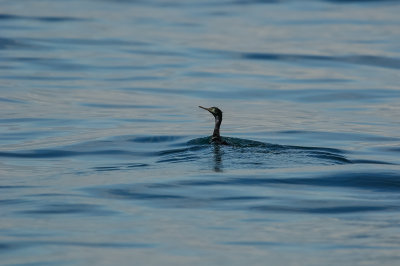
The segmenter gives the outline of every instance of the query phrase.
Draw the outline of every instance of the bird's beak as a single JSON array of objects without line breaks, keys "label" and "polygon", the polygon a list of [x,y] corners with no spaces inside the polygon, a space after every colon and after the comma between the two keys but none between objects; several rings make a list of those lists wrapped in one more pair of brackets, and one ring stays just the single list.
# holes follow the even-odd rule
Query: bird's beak
[{"label": "bird's beak", "polygon": [[210,109],[211,108],[207,108],[200,106],[198,107],[208,111],[213,114]]}]

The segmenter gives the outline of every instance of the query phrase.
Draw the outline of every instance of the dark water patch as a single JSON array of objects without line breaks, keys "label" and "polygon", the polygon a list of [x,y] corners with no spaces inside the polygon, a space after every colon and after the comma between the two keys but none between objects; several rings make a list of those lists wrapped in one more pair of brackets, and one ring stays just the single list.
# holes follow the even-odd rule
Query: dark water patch
[{"label": "dark water patch", "polygon": [[[283,146],[256,141],[238,138],[228,137],[222,137],[224,141],[225,141],[229,144],[226,146],[239,147],[252,147],[257,148],[255,147],[270,148],[283,147]],[[207,136],[209,137],[205,137],[193,139],[187,142],[187,145],[192,146],[196,146],[213,145],[211,141],[212,140],[212,136]],[[226,145],[221,145],[224,146]]]},{"label": "dark water patch", "polygon": [[[203,158],[204,154],[201,153],[202,150],[206,150],[210,147],[204,146],[194,146],[190,147],[176,148],[163,150],[156,153],[157,156],[162,157],[155,162],[160,163],[184,163],[198,161],[202,158]],[[179,143],[178,146],[182,146]]]},{"label": "dark water patch", "polygon": [[72,241],[68,240],[64,241],[47,240],[36,240],[34,241],[16,241],[0,242],[0,250],[6,251],[16,249],[33,247],[40,246],[65,246],[76,247],[99,248],[123,249],[126,248],[128,249],[143,248],[152,248],[156,245],[154,244],[135,242],[115,242],[111,241],[107,242],[98,242],[76,241]]},{"label": "dark water patch", "polygon": [[[228,180],[219,179],[213,180],[207,179],[209,180],[188,180],[180,181],[178,184],[182,186],[216,186],[234,184],[237,182],[230,179]],[[255,180],[253,178],[253,182],[252,182],[249,177],[248,183],[252,184]]]},{"label": "dark water patch", "polygon": [[27,48],[31,49],[38,48],[25,42],[23,42],[19,40],[7,38],[0,37],[0,50],[12,49],[16,49]]},{"label": "dark water patch", "polygon": [[381,147],[377,149],[380,150],[388,152],[400,153],[400,147],[396,147],[397,146],[393,147]]},{"label": "dark water patch", "polygon": [[[231,74],[225,73],[218,73],[206,71],[189,71],[191,72],[187,72],[183,75],[191,77],[204,78],[231,78],[232,76]],[[248,76],[247,74],[246,76]]]},{"label": "dark water patch", "polygon": [[[297,19],[299,18],[289,19],[281,23],[284,25],[292,26],[295,25],[311,26],[320,25],[333,25],[337,26],[341,25],[346,26],[350,25],[369,26],[372,24],[377,25],[381,25],[383,26],[388,24],[388,22],[384,20],[379,21],[375,20],[374,22],[366,18],[343,18],[339,20],[335,18],[328,18],[325,17],[321,18],[305,18]],[[365,44],[372,44],[383,43],[384,41],[378,39],[374,40],[362,40],[356,39],[349,41],[349,43],[356,44],[362,43]]]},{"label": "dark water patch", "polygon": [[387,68],[396,69],[400,69],[400,59],[394,58],[389,58],[381,56],[357,55],[359,56],[335,56],[313,55],[289,54],[260,53],[245,53],[240,56],[245,59],[257,60],[276,61],[298,62],[305,61],[312,61],[335,62],[364,65],[371,66]]},{"label": "dark water patch", "polygon": [[282,206],[266,205],[261,206],[253,206],[248,209],[264,212],[279,212],[300,213],[323,214],[340,214],[353,213],[366,212],[389,211],[397,210],[400,208],[381,206],[362,206],[364,205],[357,206],[344,206],[322,207],[310,207],[288,206]]},{"label": "dark water patch", "polygon": [[195,161],[202,157],[191,155],[186,155],[183,157],[178,157],[163,159],[157,161],[157,163],[171,163],[188,162]]},{"label": "dark water patch", "polygon": [[178,57],[186,58],[191,56],[183,52],[170,51],[154,50],[149,50],[133,49],[125,50],[125,52],[132,54],[145,55],[150,56],[167,57],[180,58]]},{"label": "dark water patch", "polygon": [[[374,172],[366,173],[360,172],[362,173],[344,173],[332,174],[325,177],[318,178],[313,180],[312,183],[319,186],[332,186],[351,187],[367,189],[375,190],[379,190],[396,191],[400,190],[400,174],[392,172]],[[302,180],[307,182],[307,179]],[[297,180],[301,182],[303,181]]]},{"label": "dark water patch", "polygon": [[228,242],[220,242],[224,245],[245,246],[256,247],[279,248],[283,247],[293,249],[304,249],[305,247],[315,249],[329,250],[333,250],[344,249],[342,250],[357,249],[357,250],[364,249],[378,250],[380,249],[385,250],[390,249],[397,250],[397,247],[389,247],[385,246],[385,247],[374,245],[359,245],[337,244],[333,244],[315,243],[310,246],[303,242],[302,243],[284,242],[260,241],[232,241]]},{"label": "dark water patch", "polygon": [[0,206],[13,205],[23,204],[27,202],[27,200],[17,199],[4,199],[0,200]]},{"label": "dark water patch", "polygon": [[60,150],[47,150],[36,150],[24,152],[0,152],[0,157],[19,158],[59,158],[63,157],[84,156],[97,156],[104,155],[108,156],[119,155],[130,155],[135,156],[140,155],[144,156],[146,152],[135,152],[123,150],[106,150],[86,151],[82,151]]},{"label": "dark water patch", "polygon": [[400,59],[396,58],[390,58],[381,56],[377,56],[359,55],[360,56],[355,56],[337,57],[333,58],[337,61],[348,63],[379,67],[396,69],[400,69]]},{"label": "dark water patch", "polygon": [[0,242],[0,251],[3,252],[4,252],[15,249],[21,246],[15,243],[10,243]]},{"label": "dark water patch", "polygon": [[303,83],[306,84],[314,83],[315,84],[321,83],[322,84],[343,83],[348,83],[354,81],[350,79],[336,78],[322,78],[308,79],[300,78],[296,78],[294,79],[289,79],[285,82],[291,82],[295,84]]},{"label": "dark water patch", "polygon": [[177,155],[185,153],[189,151],[198,151],[208,148],[203,146],[196,146],[194,147],[187,147],[183,148],[171,149],[164,150],[157,152],[157,155],[161,156],[170,155]]},{"label": "dark water patch", "polygon": [[0,189],[19,189],[24,188],[31,189],[29,188],[34,188],[37,186],[33,186],[19,185],[0,185]]},{"label": "dark water patch", "polygon": [[76,63],[71,60],[69,60],[58,58],[50,58],[28,57],[7,57],[3,59],[8,61],[15,62],[21,62],[26,63],[33,64],[42,68],[50,69],[53,71],[61,70],[64,71],[76,71],[91,68],[92,66],[85,65]]},{"label": "dark water patch", "polygon": [[158,143],[169,142],[173,142],[179,140],[183,138],[183,136],[172,136],[161,135],[157,136],[146,136],[136,137],[132,139],[129,140],[133,142],[144,143]]},{"label": "dark water patch", "polygon": [[14,40],[7,38],[0,38],[0,49],[13,48],[11,47],[19,46],[19,44]]},{"label": "dark water patch", "polygon": [[89,19],[85,18],[70,17],[56,16],[28,16],[9,14],[0,14],[0,21],[3,20],[33,20],[45,22],[65,22],[82,21],[86,21]]},{"label": "dark water patch", "polygon": [[42,76],[34,75],[36,76],[28,75],[6,75],[4,76],[0,76],[0,79],[5,79],[5,80],[9,79],[16,80],[23,80],[42,81],[73,81],[84,80],[84,78],[73,76]]},{"label": "dark water patch", "polygon": [[[143,71],[147,70],[152,71],[150,70],[170,69],[168,70],[175,69],[182,69],[188,66],[186,65],[188,64],[179,63],[181,64],[165,63],[160,63],[158,64],[134,65],[120,65],[106,66],[102,67],[105,69],[120,70],[130,70],[126,73],[132,73],[131,71]],[[114,77],[106,78],[103,80],[110,81],[120,81],[141,80],[147,80],[152,79],[157,80],[161,80],[165,79],[157,76],[128,76],[126,77]]]},{"label": "dark water patch", "polygon": [[133,187],[123,188],[115,188],[97,189],[97,191],[102,197],[118,199],[137,200],[166,200],[170,199],[176,200],[174,199],[184,200],[188,197],[181,195],[169,194],[163,193],[157,192],[159,193],[154,193],[143,191],[138,185],[138,188]]},{"label": "dark water patch", "polygon": [[116,171],[127,170],[135,168],[149,167],[149,164],[139,163],[131,163],[129,164],[120,165],[110,166],[102,166],[94,167],[93,170],[101,172]]},{"label": "dark water patch", "polygon": [[275,145],[277,148],[298,150],[313,151],[320,152],[324,152],[338,154],[342,154],[346,153],[346,151],[339,149],[323,147],[315,147],[297,146],[289,146],[279,145]]},{"label": "dark water patch", "polygon": [[230,51],[216,50],[198,49],[198,52],[200,52],[211,55],[218,55],[231,58],[251,60],[262,61],[275,61],[296,63],[307,62],[324,62],[328,64],[333,63],[338,63],[353,64],[369,66],[386,68],[393,69],[400,69],[400,59],[396,58],[391,58],[382,56],[360,55],[339,56],[321,55],[293,54],[270,53],[244,52],[245,53],[240,52]]},{"label": "dark water patch", "polygon": [[31,139],[35,137],[42,138],[46,135],[46,136],[50,134],[54,134],[57,132],[51,131],[52,132],[46,131],[30,131],[26,132],[20,132],[6,133],[0,134],[0,140],[11,141],[22,140]]},{"label": "dark water patch", "polygon": [[231,185],[238,186],[259,186],[282,185],[293,185],[331,187],[342,187],[362,189],[375,190],[396,191],[400,191],[400,174],[392,172],[381,172],[383,173],[375,172],[340,172],[319,176],[307,177],[244,177],[210,180],[192,180],[180,181],[178,185],[185,186],[227,186]]},{"label": "dark water patch", "polygon": [[69,214],[90,215],[101,216],[107,216],[115,214],[116,211],[104,210],[97,205],[89,204],[68,204],[62,203],[64,204],[52,204],[44,205],[38,209],[19,211],[18,213],[24,214],[35,215],[57,215],[64,214],[68,215]]},{"label": "dark water patch", "polygon": [[332,161],[334,161],[339,164],[341,163],[345,164],[354,163],[354,161],[351,161],[347,159],[343,156],[340,156],[340,155],[323,152],[314,152],[314,153],[309,155],[309,156],[314,157],[318,159],[322,159]]},{"label": "dark water patch", "polygon": [[69,197],[67,198],[74,197],[79,197],[79,195],[75,194],[68,193],[70,194],[64,193],[39,193],[37,194],[28,195],[26,196],[41,197],[50,197],[48,198],[55,197]]},{"label": "dark water patch", "polygon": [[61,157],[76,156],[78,153],[72,151],[56,150],[34,150],[36,151],[20,152],[0,152],[0,157],[17,158],[54,158]]},{"label": "dark water patch", "polygon": [[121,170],[121,168],[117,166],[102,166],[98,167],[94,167],[93,169],[96,171],[110,171]]},{"label": "dark water patch", "polygon": [[68,17],[52,17],[48,16],[50,17],[25,17],[29,19],[36,20],[44,22],[66,22],[81,21],[85,21],[90,20],[86,18]]},{"label": "dark water patch", "polygon": [[378,164],[387,165],[397,165],[397,164],[389,162],[374,160],[358,159],[354,160],[351,160],[351,163],[358,164],[376,164],[380,165]]},{"label": "dark water patch", "polygon": [[219,201],[223,202],[228,201],[247,201],[262,200],[271,199],[271,197],[257,196],[231,196],[227,197],[220,197],[212,198],[213,201]]},{"label": "dark water patch", "polygon": [[236,208],[235,204],[243,205],[258,201],[269,200],[271,197],[261,196],[234,195],[230,196],[217,196],[213,193],[207,194],[199,194],[195,192],[188,195],[187,191],[181,190],[185,187],[179,187],[177,183],[171,184],[166,184],[155,183],[151,184],[125,185],[118,187],[101,187],[84,189],[97,197],[102,198],[137,201],[135,200],[145,201],[152,204],[157,207],[159,206],[173,208],[209,208],[217,207],[217,205],[229,205],[229,208]]},{"label": "dark water patch", "polygon": [[26,104],[26,101],[19,100],[15,99],[6,98],[2,97],[0,97],[0,102],[12,103],[19,104]]}]

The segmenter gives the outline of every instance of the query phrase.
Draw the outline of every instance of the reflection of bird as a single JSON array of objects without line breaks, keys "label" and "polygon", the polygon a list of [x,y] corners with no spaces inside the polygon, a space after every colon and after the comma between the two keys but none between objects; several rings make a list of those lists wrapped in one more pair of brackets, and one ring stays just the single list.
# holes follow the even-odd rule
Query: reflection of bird
[{"label": "reflection of bird", "polygon": [[227,145],[228,143],[221,138],[220,133],[220,126],[222,122],[222,112],[219,108],[215,107],[206,108],[201,106],[198,106],[201,108],[210,112],[215,118],[215,125],[213,133],[211,140],[212,143]]}]

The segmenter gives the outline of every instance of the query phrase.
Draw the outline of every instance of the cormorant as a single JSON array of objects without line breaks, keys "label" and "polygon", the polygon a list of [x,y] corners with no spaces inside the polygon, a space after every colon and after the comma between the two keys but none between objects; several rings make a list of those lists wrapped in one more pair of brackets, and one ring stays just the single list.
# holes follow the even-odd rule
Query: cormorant
[{"label": "cormorant", "polygon": [[215,107],[206,108],[201,106],[198,106],[201,108],[210,112],[215,118],[215,125],[213,133],[211,140],[212,143],[220,144],[224,145],[228,145],[228,143],[221,138],[220,133],[220,126],[222,122],[222,112],[219,108]]}]

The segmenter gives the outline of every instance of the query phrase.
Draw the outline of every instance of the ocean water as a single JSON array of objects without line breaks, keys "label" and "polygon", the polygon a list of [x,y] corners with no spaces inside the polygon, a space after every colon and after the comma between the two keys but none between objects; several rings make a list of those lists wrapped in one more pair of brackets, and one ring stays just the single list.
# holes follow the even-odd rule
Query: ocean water
[{"label": "ocean water", "polygon": [[[22,1],[2,0],[0,7],[0,265],[400,265],[400,1],[307,0],[301,1],[257,1],[223,0],[190,1],[166,0],[138,1],[120,0]],[[209,144],[214,124],[213,117],[198,105],[219,107],[224,112],[221,133],[233,146]]]}]

